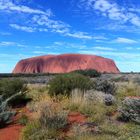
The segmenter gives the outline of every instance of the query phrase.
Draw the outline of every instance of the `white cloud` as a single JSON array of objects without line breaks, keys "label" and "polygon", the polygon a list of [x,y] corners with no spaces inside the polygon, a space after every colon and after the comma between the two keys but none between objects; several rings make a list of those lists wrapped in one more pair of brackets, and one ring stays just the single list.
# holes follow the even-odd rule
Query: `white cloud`
[{"label": "white cloud", "polygon": [[115,40],[114,41],[118,43],[122,43],[131,44],[137,43],[137,41],[130,39],[126,38],[122,38],[120,37]]},{"label": "white cloud", "polygon": [[70,49],[68,48],[79,49],[83,49],[87,47],[86,45],[77,43],[63,42],[54,42],[53,44],[55,45],[52,45],[56,47],[57,48],[66,46],[64,47],[67,48]]},{"label": "white cloud", "polygon": [[96,46],[98,47],[93,47],[93,49],[102,50],[110,51],[114,51],[118,49],[108,47],[104,47]]},{"label": "white cloud", "polygon": [[48,32],[48,29],[44,28],[40,28],[27,26],[23,26],[16,24],[10,24],[11,27],[15,29],[23,31],[32,33],[33,32],[39,31],[40,32]]},{"label": "white cloud", "polygon": [[34,54],[46,54],[46,52],[42,51],[33,51]]},{"label": "white cloud", "polygon": [[28,32],[33,32],[37,29],[33,27],[22,26],[15,24],[10,24],[10,26],[16,29]]},{"label": "white cloud", "polygon": [[0,46],[13,46],[17,44],[14,42],[8,42],[2,41],[4,42],[0,42]]},{"label": "white cloud", "polygon": [[120,22],[120,23],[124,23],[128,22],[132,24],[132,25],[139,26],[140,28],[140,17],[137,15],[136,10],[133,9],[133,11],[131,8],[123,7],[120,6],[116,3],[112,1],[106,0],[80,0],[81,4],[82,5],[84,6],[86,10],[93,11],[95,12],[96,11],[100,12],[101,15],[108,18],[112,20],[116,20]]},{"label": "white cloud", "polygon": [[[9,14],[13,13],[15,14],[19,14],[19,18],[21,13],[24,13],[24,17],[28,17],[26,18],[24,18],[29,20],[23,20],[21,23],[23,24],[15,23],[9,23],[10,27],[15,28],[13,29],[21,30],[27,32],[51,32],[58,33],[62,35],[71,37],[81,39],[92,39],[92,38],[89,34],[84,32],[72,30],[70,25],[60,20],[56,20],[54,15],[50,9],[45,10],[35,9],[32,8],[24,5],[18,4],[11,0],[0,0],[0,12],[6,12]],[[29,17],[30,14],[30,19]]]},{"label": "white cloud", "polygon": [[27,46],[16,42],[15,42],[1,41],[3,42],[0,42],[0,46],[5,46],[3,47],[12,46],[23,47]]},{"label": "white cloud", "polygon": [[29,7],[21,5],[17,5],[15,4],[10,0],[0,0],[0,10],[3,11],[1,10],[5,11],[5,10],[9,12],[15,12],[13,11],[18,12],[33,14],[41,14],[49,16],[53,15],[52,14],[51,10],[49,9],[46,11],[45,12],[41,10],[37,9],[33,9]]},{"label": "white cloud", "polygon": [[99,51],[91,49],[93,50],[88,49],[90,50],[80,50],[79,53],[90,54],[92,54],[104,56],[110,56],[114,58],[117,57],[117,58],[121,58],[126,59],[123,61],[130,59],[128,60],[133,60],[131,59],[136,60],[136,58],[140,58],[140,54],[138,53],[133,53],[121,52],[115,51],[117,52],[111,51],[100,51],[102,50]]},{"label": "white cloud", "polygon": [[59,21],[54,20],[49,18],[44,15],[40,16],[38,15],[34,15],[36,16],[33,16],[32,20],[34,24],[36,24],[40,26],[44,26],[53,32],[59,33],[65,36],[67,36],[80,39],[92,39],[92,36],[88,35],[88,33],[76,31],[71,31],[70,26],[70,25],[58,20]]},{"label": "white cloud", "polygon": [[90,39],[94,38],[86,33],[82,32],[76,32],[74,33],[66,33],[66,35],[72,37],[82,39]]}]

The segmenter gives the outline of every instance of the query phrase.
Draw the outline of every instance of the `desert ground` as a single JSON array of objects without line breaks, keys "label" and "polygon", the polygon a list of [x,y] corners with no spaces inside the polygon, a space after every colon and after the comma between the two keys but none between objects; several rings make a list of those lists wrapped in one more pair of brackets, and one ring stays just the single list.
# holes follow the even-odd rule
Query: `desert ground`
[{"label": "desert ground", "polygon": [[140,74],[138,73],[103,74],[96,75],[94,70],[94,73],[82,73],[77,72],[73,73],[56,75],[46,74],[0,74],[0,140],[113,140],[139,140],[140,138]]}]

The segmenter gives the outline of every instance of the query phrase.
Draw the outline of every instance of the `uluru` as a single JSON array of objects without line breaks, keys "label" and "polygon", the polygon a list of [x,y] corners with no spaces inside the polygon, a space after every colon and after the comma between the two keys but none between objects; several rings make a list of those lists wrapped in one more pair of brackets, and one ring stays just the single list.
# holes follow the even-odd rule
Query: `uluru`
[{"label": "uluru", "polygon": [[39,56],[26,59],[19,61],[15,67],[13,71],[13,73],[67,73],[75,70],[79,70],[94,69],[100,72],[113,73],[118,73],[120,72],[115,63],[112,59],[105,58],[100,56],[83,54],[62,54],[60,55],[51,55]]}]

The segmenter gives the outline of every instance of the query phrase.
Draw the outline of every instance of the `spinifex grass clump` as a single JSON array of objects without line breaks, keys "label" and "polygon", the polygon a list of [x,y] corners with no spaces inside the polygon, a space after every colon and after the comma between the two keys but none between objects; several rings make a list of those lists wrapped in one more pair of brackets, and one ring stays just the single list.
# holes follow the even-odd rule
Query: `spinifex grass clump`
[{"label": "spinifex grass clump", "polygon": [[53,79],[51,81],[49,84],[50,88],[49,86],[49,94],[52,96],[63,95],[67,95],[69,96],[72,90],[75,89],[79,89],[84,91],[85,90],[91,89],[92,87],[93,86],[94,86],[93,82],[91,82],[90,78],[84,76],[80,74],[72,73],[70,74],[66,74],[57,76]]},{"label": "spinifex grass clump", "polygon": [[62,109],[58,107],[58,105],[51,104],[47,103],[45,103],[44,106],[43,105],[40,112],[40,116],[39,119],[27,124],[27,125],[24,129],[22,135],[22,140],[58,140],[63,138],[59,138],[62,136],[62,128],[63,130],[66,126],[67,122],[67,112],[62,110]]},{"label": "spinifex grass clump", "polygon": [[121,119],[127,121],[132,121],[137,123],[140,124],[140,97],[126,97],[122,103],[122,106],[120,112],[121,110]]},{"label": "spinifex grass clump", "polygon": [[64,127],[67,123],[67,112],[64,111],[59,109],[60,108],[56,108],[58,107],[50,104],[46,104],[42,109],[40,116],[40,119],[39,120],[42,125],[43,126],[50,130],[58,130]]}]

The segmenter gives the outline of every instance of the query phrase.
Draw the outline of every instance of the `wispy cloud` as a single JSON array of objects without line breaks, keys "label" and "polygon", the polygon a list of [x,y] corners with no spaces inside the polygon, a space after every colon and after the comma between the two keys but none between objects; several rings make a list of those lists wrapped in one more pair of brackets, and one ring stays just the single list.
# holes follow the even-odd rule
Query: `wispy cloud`
[{"label": "wispy cloud", "polygon": [[5,46],[3,47],[12,46],[23,47],[27,46],[26,45],[15,42],[2,41],[1,43],[0,41],[0,46]]},{"label": "wispy cloud", "polygon": [[72,37],[82,39],[92,39],[94,38],[86,33],[82,32],[76,32],[74,33],[66,33],[66,35]]},{"label": "wispy cloud", "polygon": [[59,48],[62,47],[66,46],[64,47],[66,48],[70,49],[68,48],[75,49],[82,49],[87,48],[87,46],[81,43],[80,45],[80,43],[76,43],[64,42],[54,42],[52,46],[55,46]]},{"label": "wispy cloud", "polygon": [[106,0],[80,0],[80,4],[85,7],[86,10],[92,12],[90,11],[96,12],[97,10],[100,14],[101,15],[110,19],[113,20],[119,21],[121,23],[126,23],[128,22],[132,24],[133,25],[140,27],[140,17],[137,15],[136,10],[129,8],[121,6],[116,3],[112,1]]},{"label": "wispy cloud", "polygon": [[41,14],[49,16],[53,14],[52,13],[50,9],[46,10],[45,12],[41,10],[37,9],[35,9],[22,5],[18,5],[14,4],[11,0],[0,0],[0,10],[2,11],[15,12],[19,12],[31,14]]},{"label": "wispy cloud", "polygon": [[34,17],[33,15],[32,21],[33,23],[38,25],[40,26],[44,26],[50,30],[51,32],[55,32],[60,34],[64,34],[62,35],[67,36],[80,39],[92,39],[93,37],[87,33],[78,31],[75,31],[71,30],[71,26],[68,24],[67,24],[64,22],[58,20],[54,20],[47,17],[43,15],[41,16],[35,15]]},{"label": "wispy cloud", "polygon": [[101,50],[110,51],[116,51],[117,49],[109,47],[105,47],[97,46],[98,47],[93,47],[93,49]]},{"label": "wispy cloud", "polygon": [[46,54],[46,52],[42,51],[33,51],[34,54]]},{"label": "wispy cloud", "polygon": [[23,5],[14,3],[12,0],[0,0],[0,12],[6,12],[9,14],[14,13],[19,14],[19,18],[20,16],[20,14],[23,13],[25,17],[30,15],[30,18],[27,18],[29,19],[22,22],[20,23],[22,24],[16,23],[9,23],[10,27],[14,28],[15,29],[27,32],[49,32],[58,33],[64,36],[66,36],[81,39],[92,39],[92,36],[85,32],[79,31],[74,30],[70,25],[60,20],[56,20],[54,15],[52,11],[49,9],[44,10],[38,9],[34,9],[30,7]]},{"label": "wispy cloud", "polygon": [[131,44],[138,43],[137,41],[132,39],[124,38],[118,37],[120,38],[115,39],[114,42],[121,43]]},{"label": "wispy cloud", "polygon": [[32,27],[23,26],[15,24],[10,24],[11,27],[16,29],[19,30],[25,31],[28,32],[32,32],[36,31],[36,28]]},{"label": "wispy cloud", "polygon": [[94,54],[104,56],[108,56],[109,57],[110,56],[114,58],[115,57],[126,59],[130,59],[129,60],[131,59],[136,60],[136,58],[140,58],[140,54],[139,53],[135,53],[121,52],[115,51],[117,52],[111,51],[102,51],[92,50],[94,49],[90,50],[91,49],[87,50],[80,50],[79,53],[92,54]]},{"label": "wispy cloud", "polygon": [[14,42],[8,42],[2,41],[4,42],[0,42],[0,46],[12,46],[17,44]]}]

